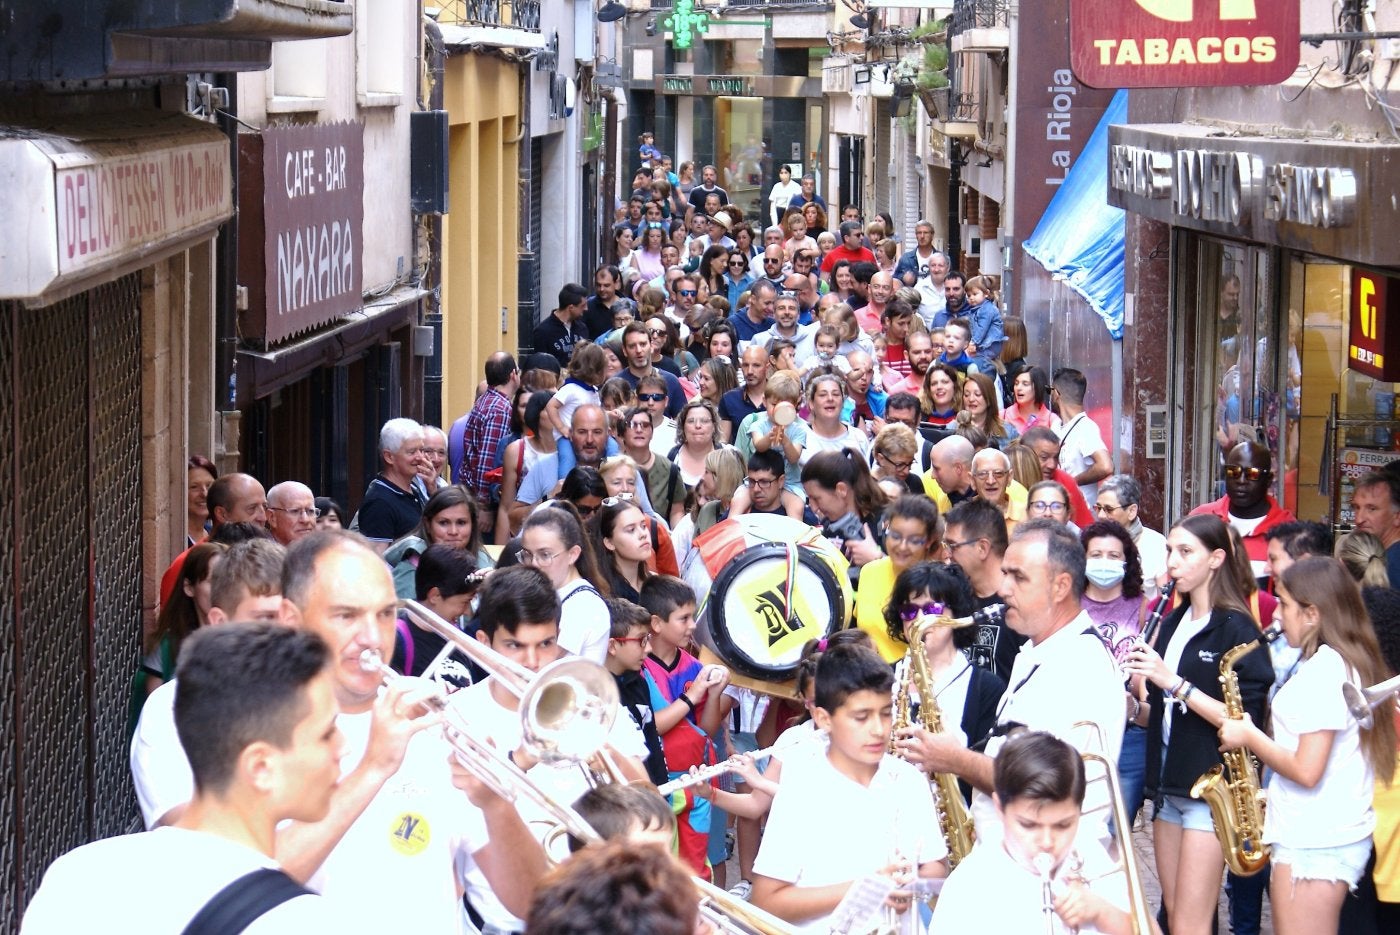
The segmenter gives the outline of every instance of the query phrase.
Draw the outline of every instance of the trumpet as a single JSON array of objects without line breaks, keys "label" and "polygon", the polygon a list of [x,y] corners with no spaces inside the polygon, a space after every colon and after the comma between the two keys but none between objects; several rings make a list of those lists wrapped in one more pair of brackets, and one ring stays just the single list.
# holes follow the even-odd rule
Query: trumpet
[{"label": "trumpet", "polygon": [[1342,689],[1344,699],[1349,711],[1362,729],[1371,729],[1374,720],[1373,711],[1379,706],[1395,697],[1400,691],[1400,676],[1396,676],[1367,688],[1360,688],[1349,682],[1343,684]]},{"label": "trumpet", "polygon": [[[523,740],[530,753],[545,762],[584,764],[603,749],[620,704],[615,680],[601,665],[575,657],[560,659],[534,673],[465,634],[448,621],[416,601],[404,601],[399,605],[413,624],[438,635],[502,683],[519,698]],[[541,788],[505,754],[474,736],[458,711],[442,696],[434,696],[427,704],[444,714],[443,733],[459,760],[493,792],[511,803],[526,798],[545,812],[557,825],[545,834],[546,843],[565,832],[587,843],[602,841],[601,835],[569,804],[559,802]],[[701,916],[725,935],[791,935],[792,929],[779,919],[736,898],[698,877],[691,877],[699,892]],[[377,651],[368,650],[361,656],[361,665],[382,675],[386,681],[404,678],[385,664]],[[621,781],[616,770],[608,769],[603,781]]]}]

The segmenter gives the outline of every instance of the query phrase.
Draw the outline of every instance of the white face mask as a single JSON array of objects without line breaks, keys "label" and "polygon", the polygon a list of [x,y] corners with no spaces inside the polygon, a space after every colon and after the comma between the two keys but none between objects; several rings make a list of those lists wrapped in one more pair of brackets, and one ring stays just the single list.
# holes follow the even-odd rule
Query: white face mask
[{"label": "white face mask", "polygon": [[1125,572],[1125,565],[1124,561],[1102,558],[1091,558],[1086,561],[1086,577],[1090,583],[1102,588],[1110,588],[1118,584],[1123,580]]}]

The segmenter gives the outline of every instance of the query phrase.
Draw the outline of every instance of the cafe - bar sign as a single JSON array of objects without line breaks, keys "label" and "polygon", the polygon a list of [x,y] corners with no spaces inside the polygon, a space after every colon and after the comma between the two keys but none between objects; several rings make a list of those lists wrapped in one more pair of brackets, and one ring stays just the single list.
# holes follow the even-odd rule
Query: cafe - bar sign
[{"label": "cafe - bar sign", "polygon": [[1390,327],[1388,320],[1392,315],[1400,314],[1400,280],[1360,267],[1353,267],[1351,277],[1350,321],[1347,356],[1349,369],[1385,382],[1400,382],[1400,321]]},{"label": "cafe - bar sign", "polygon": [[1088,86],[1102,88],[1276,85],[1290,76],[1299,64],[1300,0],[1070,0],[1071,67],[1075,75]]}]

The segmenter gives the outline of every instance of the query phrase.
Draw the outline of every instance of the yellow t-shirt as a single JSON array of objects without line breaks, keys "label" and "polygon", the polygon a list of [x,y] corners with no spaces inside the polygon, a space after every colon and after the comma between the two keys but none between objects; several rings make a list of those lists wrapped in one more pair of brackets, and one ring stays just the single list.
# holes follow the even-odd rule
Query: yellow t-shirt
[{"label": "yellow t-shirt", "polygon": [[890,637],[884,618],[884,609],[890,597],[896,577],[891,559],[884,557],[862,566],[856,593],[856,626],[870,635],[878,652],[885,661],[892,663],[902,659],[908,648],[908,644]]},{"label": "yellow t-shirt", "polygon": [[1389,788],[1377,778],[1374,788],[1373,805],[1376,821],[1373,837],[1376,861],[1373,876],[1379,900],[1390,903],[1400,903],[1400,771],[1398,771],[1395,780]]}]

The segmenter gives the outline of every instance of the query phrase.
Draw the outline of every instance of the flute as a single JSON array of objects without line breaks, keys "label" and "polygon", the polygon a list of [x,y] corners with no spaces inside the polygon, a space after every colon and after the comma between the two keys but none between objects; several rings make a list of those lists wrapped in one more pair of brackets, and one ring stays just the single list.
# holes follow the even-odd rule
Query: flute
[{"label": "flute", "polygon": [[[722,762],[696,771],[658,786],[659,793],[663,796],[700,784],[735,769],[738,754]],[[771,755],[794,744],[794,739],[784,739],[768,747],[760,749],[748,754],[756,760],[762,757]]]}]

